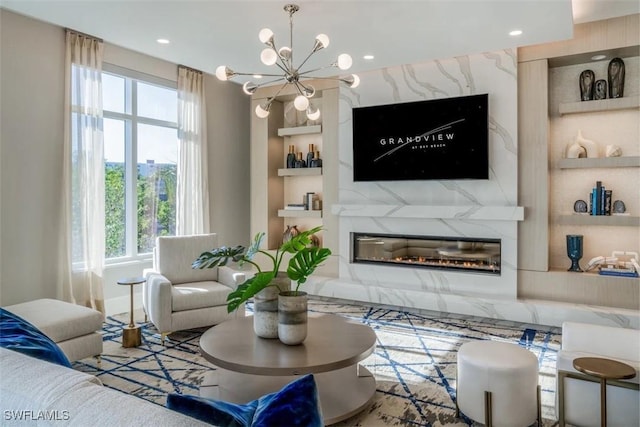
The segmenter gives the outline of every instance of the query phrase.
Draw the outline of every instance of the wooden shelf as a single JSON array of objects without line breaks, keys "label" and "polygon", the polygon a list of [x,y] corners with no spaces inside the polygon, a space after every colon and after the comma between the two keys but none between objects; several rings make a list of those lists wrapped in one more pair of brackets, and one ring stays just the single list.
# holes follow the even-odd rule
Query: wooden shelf
[{"label": "wooden shelf", "polygon": [[627,97],[609,99],[586,101],[567,103],[559,103],[559,111],[560,115],[580,113],[597,112],[610,111],[626,109],[640,108],[640,96],[636,95]]},{"label": "wooden shelf", "polygon": [[299,217],[318,218],[322,218],[322,210],[294,210],[278,209],[278,217]]},{"label": "wooden shelf", "polygon": [[310,126],[304,126],[284,128],[278,128],[278,136],[291,136],[313,134],[317,134],[322,132],[321,125],[314,125]]},{"label": "wooden shelf", "polygon": [[631,226],[635,227],[640,226],[640,217],[627,215],[595,215],[597,216],[578,214],[573,214],[571,215],[558,215],[556,218],[556,223],[563,225],[587,225],[610,226]]},{"label": "wooden shelf", "polygon": [[322,167],[314,167],[312,168],[282,168],[278,169],[278,176],[317,176],[322,175]]},{"label": "wooden shelf", "polygon": [[557,164],[558,169],[586,168],[611,168],[634,167],[640,167],[640,156],[624,156],[620,157],[587,158],[565,159],[560,159]]}]

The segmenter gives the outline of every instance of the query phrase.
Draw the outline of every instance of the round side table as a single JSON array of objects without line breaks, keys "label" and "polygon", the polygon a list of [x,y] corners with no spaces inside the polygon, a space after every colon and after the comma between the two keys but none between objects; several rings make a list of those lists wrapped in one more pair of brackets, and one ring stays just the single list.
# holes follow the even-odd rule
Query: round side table
[{"label": "round side table", "polygon": [[140,346],[142,342],[141,337],[141,327],[134,324],[134,299],[133,286],[146,282],[145,277],[134,277],[132,278],[126,278],[118,280],[116,284],[130,287],[130,320],[129,325],[123,328],[122,346],[127,348]]},{"label": "round side table", "polygon": [[600,378],[601,412],[601,426],[606,427],[607,423],[607,409],[606,404],[607,400],[606,393],[606,382],[610,379],[630,379],[635,377],[636,373],[634,368],[624,363],[604,358],[594,357],[583,357],[574,359],[573,364],[575,369],[586,374]]}]

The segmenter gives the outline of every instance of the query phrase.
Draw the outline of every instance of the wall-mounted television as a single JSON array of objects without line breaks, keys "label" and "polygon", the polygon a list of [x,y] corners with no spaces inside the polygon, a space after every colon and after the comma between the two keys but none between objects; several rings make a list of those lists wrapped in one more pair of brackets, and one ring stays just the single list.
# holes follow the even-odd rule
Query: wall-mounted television
[{"label": "wall-mounted television", "polygon": [[488,120],[488,94],[460,97],[353,108],[353,181],[432,180],[489,179]]}]

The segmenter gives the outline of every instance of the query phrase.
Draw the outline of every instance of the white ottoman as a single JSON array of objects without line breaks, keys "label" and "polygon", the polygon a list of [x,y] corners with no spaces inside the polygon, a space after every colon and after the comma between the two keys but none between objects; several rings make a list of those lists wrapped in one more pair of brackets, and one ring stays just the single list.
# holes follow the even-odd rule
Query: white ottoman
[{"label": "white ottoman", "polygon": [[102,335],[98,332],[101,330],[104,318],[100,311],[54,299],[40,299],[4,307],[8,311],[26,320],[35,326],[57,344],[71,362],[93,356],[99,356],[102,352],[103,346]]},{"label": "white ottoman", "polygon": [[490,341],[476,341],[463,344],[457,353],[456,409],[475,421],[482,422],[487,426],[503,427],[531,426],[536,420],[540,421],[540,412],[538,380],[538,361],[533,353],[514,344]]}]

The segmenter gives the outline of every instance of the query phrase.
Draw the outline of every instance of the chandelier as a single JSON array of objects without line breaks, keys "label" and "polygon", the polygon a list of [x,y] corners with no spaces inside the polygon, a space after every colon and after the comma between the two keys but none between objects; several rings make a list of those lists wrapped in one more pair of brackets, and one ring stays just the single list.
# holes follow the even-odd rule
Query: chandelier
[{"label": "chandelier", "polygon": [[[267,74],[259,73],[262,77],[278,77],[275,79],[259,84],[249,81],[243,84],[243,91],[248,95],[254,94],[259,87],[282,81],[285,82],[272,97],[268,97],[266,101],[258,105],[255,110],[256,115],[261,118],[266,118],[269,114],[270,107],[277,96],[286,86],[293,85],[297,94],[294,100],[294,107],[299,111],[305,111],[308,118],[316,121],[320,116],[320,110],[310,104],[309,99],[315,95],[315,88],[304,80],[309,79],[328,79],[341,81],[353,88],[357,87],[360,81],[357,75],[353,74],[343,77],[314,77],[309,74],[323,69],[336,67],[342,70],[348,70],[352,64],[352,57],[347,54],[340,54],[334,62],[324,67],[308,70],[302,68],[313,54],[329,46],[329,37],[324,34],[317,35],[311,51],[298,66],[294,66],[293,57],[293,14],[299,10],[299,6],[294,4],[286,4],[283,10],[289,14],[289,27],[290,31],[289,46],[283,46],[278,49],[275,44],[273,31],[267,28],[261,29],[257,38],[268,47],[261,51],[260,60],[266,65],[279,67],[281,74]],[[237,76],[251,75],[255,77],[258,73],[243,73],[235,71],[224,65],[220,65],[216,70],[216,75],[219,80],[225,81]]]}]

